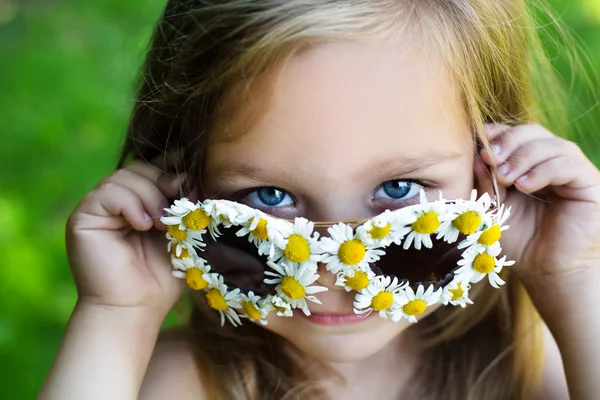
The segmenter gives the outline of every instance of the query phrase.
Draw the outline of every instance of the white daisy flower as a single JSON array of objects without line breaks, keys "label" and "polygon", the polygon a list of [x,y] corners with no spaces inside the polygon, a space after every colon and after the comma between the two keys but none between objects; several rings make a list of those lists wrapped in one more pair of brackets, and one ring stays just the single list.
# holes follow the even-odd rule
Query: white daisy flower
[{"label": "white daisy flower", "polygon": [[456,263],[461,266],[455,271],[455,275],[459,280],[474,283],[478,282],[487,276],[491,285],[497,288],[505,283],[498,275],[503,267],[513,265],[515,261],[506,261],[506,255],[500,259],[497,259],[500,249],[499,247],[494,248],[472,247],[463,252],[462,259]]},{"label": "white daisy flower", "polygon": [[456,277],[449,283],[445,286],[443,290],[441,295],[440,302],[445,305],[450,304],[455,305],[459,305],[464,308],[465,308],[467,304],[473,304],[473,301],[468,297],[468,293],[471,287],[468,281],[462,281]]},{"label": "white daisy flower", "polygon": [[205,209],[213,218],[221,223],[226,228],[243,224],[247,222],[251,217],[255,215],[256,210],[245,205],[236,202],[224,200],[209,200],[205,202]]},{"label": "white daisy flower", "polygon": [[172,273],[175,278],[185,279],[188,286],[194,290],[201,290],[206,288],[210,285],[207,280],[210,267],[204,259],[197,257],[177,258],[173,257],[171,260],[172,264],[175,269]]},{"label": "white daisy flower", "polygon": [[443,201],[439,201],[428,203],[424,190],[420,190],[420,204],[404,209],[398,211],[407,211],[398,213],[398,222],[405,226],[410,226],[411,230],[404,240],[403,248],[408,249],[414,242],[414,248],[420,250],[422,245],[428,248],[432,248],[433,244],[430,235],[436,232],[441,223],[439,216],[444,214],[446,206]]},{"label": "white daisy flower", "polygon": [[252,216],[246,223],[242,224],[242,228],[236,232],[236,236],[241,237],[248,235],[248,240],[257,247],[259,255],[267,255],[271,258],[273,258],[275,254],[275,247],[273,239],[276,236],[281,236],[278,221],[268,216],[263,212],[256,210],[256,215]]},{"label": "white daisy flower", "polygon": [[173,205],[169,208],[165,208],[164,211],[169,214],[160,218],[161,222],[165,225],[178,225],[180,230],[185,230],[188,226],[183,222],[183,218],[187,216],[190,213],[197,210],[199,207],[194,203],[193,203],[186,198],[182,198],[174,201]]},{"label": "white daisy flower", "polygon": [[267,325],[266,317],[269,311],[269,307],[265,307],[261,302],[261,296],[256,295],[251,291],[247,294],[240,294],[240,299],[241,307],[244,313],[243,317],[247,318],[255,322],[259,322],[263,325]]},{"label": "white daisy flower", "polygon": [[[278,295],[284,299],[294,308],[301,308],[306,315],[310,315],[306,299],[321,305],[321,303],[313,294],[329,290],[321,286],[308,286],[316,281],[319,277],[309,266],[305,266],[295,263],[284,263],[279,264],[268,261],[267,265],[271,267],[274,271],[264,271],[265,277],[264,282],[267,284],[279,285],[276,288]],[[265,278],[269,276],[274,278]]]},{"label": "white daisy flower", "polygon": [[337,274],[336,286],[343,287],[347,292],[352,291],[360,291],[364,289],[369,285],[370,281],[375,275],[370,268],[365,269],[365,270],[357,268],[352,268],[342,271]]},{"label": "white daisy flower", "polygon": [[402,226],[396,223],[396,215],[389,210],[386,211],[368,220],[362,225],[358,227],[356,231],[362,242],[371,247],[386,247],[393,243],[399,245],[401,241],[404,237],[411,229],[405,226]]},{"label": "white daisy flower", "polygon": [[373,311],[378,312],[379,316],[383,318],[393,317],[395,308],[397,307],[400,300],[400,293],[403,288],[407,286],[407,283],[398,284],[398,278],[378,275],[371,280],[368,286],[356,294],[354,302],[354,312],[357,314],[368,314]]},{"label": "white daisy flower", "polygon": [[416,323],[417,321],[417,316],[423,314],[428,306],[438,303],[440,300],[441,288],[434,292],[434,286],[430,284],[426,291],[421,283],[418,287],[416,292],[409,286],[405,286],[400,295],[400,300],[397,308],[394,309],[392,317],[392,321],[396,322],[403,318],[407,319],[409,322]]},{"label": "white daisy flower", "polygon": [[197,256],[196,248],[202,248],[206,246],[203,240],[203,233],[206,231],[197,231],[189,229],[179,230],[179,225],[166,225],[167,230],[166,237],[169,241],[168,246],[168,251],[172,252],[177,257],[181,257],[186,251],[188,255]]},{"label": "white daisy flower", "polygon": [[272,259],[274,262],[283,259],[293,263],[304,264],[309,264],[315,271],[317,267],[317,262],[321,261],[321,253],[318,240],[318,232],[313,232],[315,224],[304,218],[295,218],[294,224],[280,224],[281,235],[275,235],[272,239],[276,247]]},{"label": "white daisy flower", "polygon": [[293,313],[292,308],[289,302],[288,302],[283,298],[277,295],[268,295],[262,302],[262,307],[276,311],[276,316],[287,317],[292,317]]},{"label": "white daisy flower", "polygon": [[180,230],[190,230],[197,231],[202,235],[208,227],[210,235],[215,239],[219,234],[217,227],[219,222],[214,220],[209,212],[205,210],[202,203],[194,204],[187,199],[175,200],[173,207],[163,209],[170,215],[161,217],[161,222],[174,230],[176,224]]},{"label": "white daisy flower", "polygon": [[320,247],[323,254],[322,262],[326,264],[327,270],[335,274],[351,269],[368,269],[368,264],[378,260],[381,255],[385,254],[384,250],[379,250],[365,244],[358,233],[354,234],[352,227],[344,223],[339,223],[328,228],[329,237],[322,237],[320,241]]},{"label": "white daisy flower", "polygon": [[509,225],[504,225],[510,214],[510,208],[506,208],[503,204],[493,216],[491,222],[487,224],[483,229],[470,235],[461,242],[457,247],[459,249],[467,248],[472,246],[477,247],[482,247],[485,249],[500,248],[500,245],[499,241],[502,235],[502,232],[508,229]]},{"label": "white daisy flower", "polygon": [[241,297],[239,288],[229,291],[221,275],[213,273],[208,273],[206,276],[210,288],[206,293],[206,300],[210,308],[218,311],[221,317],[221,324],[223,327],[225,318],[226,317],[234,327],[242,324],[235,309],[241,307],[240,301]]},{"label": "white daisy flower", "polygon": [[441,238],[448,243],[453,243],[457,241],[460,234],[466,235],[470,235],[478,231],[483,226],[491,224],[491,218],[488,213],[489,208],[491,204],[491,199],[487,191],[477,200],[477,190],[472,190],[470,200],[458,200],[453,204],[448,207],[448,213],[441,218],[442,222],[438,230],[437,239]]}]

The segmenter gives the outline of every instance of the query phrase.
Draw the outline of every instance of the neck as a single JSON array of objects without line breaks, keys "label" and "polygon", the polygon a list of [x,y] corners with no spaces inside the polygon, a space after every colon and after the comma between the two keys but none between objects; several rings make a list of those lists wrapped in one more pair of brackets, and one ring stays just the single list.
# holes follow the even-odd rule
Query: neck
[{"label": "neck", "polygon": [[328,363],[329,370],[319,376],[332,376],[328,381],[327,391],[332,398],[355,399],[376,398],[381,400],[388,399],[397,399],[414,370],[418,357],[418,351],[414,345],[414,334],[405,331],[378,352],[364,359],[345,363]]}]

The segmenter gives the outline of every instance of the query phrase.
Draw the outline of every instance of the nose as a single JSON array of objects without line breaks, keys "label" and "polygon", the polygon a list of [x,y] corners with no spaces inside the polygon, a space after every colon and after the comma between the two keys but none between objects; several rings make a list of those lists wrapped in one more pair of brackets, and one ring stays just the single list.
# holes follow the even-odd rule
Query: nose
[{"label": "nose", "polygon": [[325,263],[319,262],[318,265],[318,273],[319,277],[316,283],[321,286],[327,287],[330,290],[343,290],[343,288],[335,285],[337,280],[337,276],[331,272],[327,270]]}]

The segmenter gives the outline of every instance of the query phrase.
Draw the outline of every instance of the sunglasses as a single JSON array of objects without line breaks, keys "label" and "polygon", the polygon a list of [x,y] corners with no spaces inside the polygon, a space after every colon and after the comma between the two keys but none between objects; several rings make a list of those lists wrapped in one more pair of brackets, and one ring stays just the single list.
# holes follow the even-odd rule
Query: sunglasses
[{"label": "sunglasses", "polygon": [[478,198],[475,190],[469,199],[444,200],[429,201],[421,190],[419,203],[360,220],[337,222],[313,222],[303,218],[288,220],[275,217],[240,203],[212,199],[194,203],[185,198],[175,201],[160,220],[166,225],[174,277],[185,279],[192,289],[204,292],[209,306],[220,313],[222,325],[227,319],[236,327],[243,317],[266,325],[266,316],[272,312],[279,316],[292,316],[296,308],[310,316],[307,300],[321,304],[316,294],[328,290],[316,284],[322,267],[336,276],[336,286],[355,292],[354,311],[358,314],[377,312],[379,316],[396,322],[403,319],[413,322],[429,307],[437,303],[464,307],[472,302],[468,295],[471,285],[487,277],[493,287],[499,288],[504,282],[498,275],[502,268],[514,264],[505,257],[500,258],[500,238],[510,211],[486,193]]}]

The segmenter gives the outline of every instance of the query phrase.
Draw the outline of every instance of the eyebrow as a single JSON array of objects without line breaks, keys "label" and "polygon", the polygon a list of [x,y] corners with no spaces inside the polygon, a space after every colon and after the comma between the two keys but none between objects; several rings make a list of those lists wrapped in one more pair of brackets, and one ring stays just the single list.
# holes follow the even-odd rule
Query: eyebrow
[{"label": "eyebrow", "polygon": [[427,169],[440,164],[448,163],[461,158],[463,154],[455,152],[442,153],[440,152],[432,152],[423,156],[411,157],[400,157],[376,163],[369,167],[366,171],[369,174],[375,174],[380,173],[383,171],[392,171],[394,175],[401,176],[413,174]]},{"label": "eyebrow", "polygon": [[[415,157],[400,157],[389,160],[385,160],[371,165],[366,169],[361,171],[361,175],[380,174],[384,171],[389,172],[398,177],[413,174],[427,169],[437,165],[451,162],[461,157],[460,153],[452,152],[450,153],[429,153],[423,156]],[[261,167],[257,167],[234,161],[226,161],[220,163],[206,171],[209,175],[216,175],[223,179],[232,178],[238,176],[242,176],[256,181],[285,182],[289,184],[300,184],[300,182],[292,171],[286,171],[279,168]]]}]

